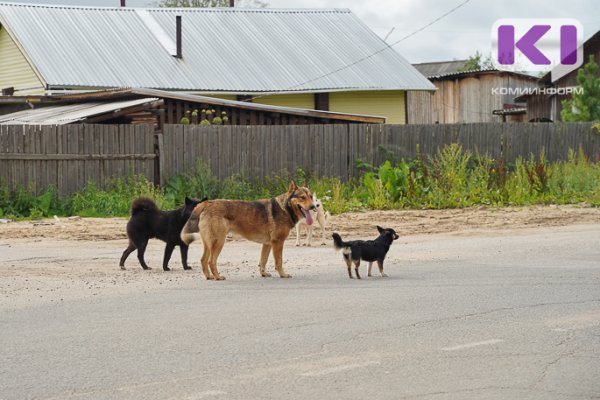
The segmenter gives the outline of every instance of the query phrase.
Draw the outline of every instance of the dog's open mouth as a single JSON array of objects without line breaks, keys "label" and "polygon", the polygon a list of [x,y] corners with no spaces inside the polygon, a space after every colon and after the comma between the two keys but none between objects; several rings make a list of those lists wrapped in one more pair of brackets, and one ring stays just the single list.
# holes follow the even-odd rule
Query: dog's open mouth
[{"label": "dog's open mouth", "polygon": [[306,222],[308,225],[312,225],[313,221],[312,217],[309,211],[304,209],[302,206],[299,206],[306,220]]}]

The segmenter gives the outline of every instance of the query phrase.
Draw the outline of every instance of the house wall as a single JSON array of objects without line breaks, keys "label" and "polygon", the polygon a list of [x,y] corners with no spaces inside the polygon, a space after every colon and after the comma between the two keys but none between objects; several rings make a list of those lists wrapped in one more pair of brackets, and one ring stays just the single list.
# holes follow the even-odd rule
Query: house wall
[{"label": "house wall", "polygon": [[529,120],[535,120],[543,118],[548,118],[552,119],[551,113],[550,100],[548,96],[542,95],[532,95],[527,98],[527,116]]},{"label": "house wall", "polygon": [[33,70],[28,62],[7,32],[1,25],[0,28],[0,88],[15,87],[15,95],[24,95],[43,94],[44,86]]},{"label": "house wall", "polygon": [[[377,116],[387,117],[386,122],[392,124],[405,124],[405,91],[352,91],[350,92],[335,92],[329,93],[329,111],[336,112]],[[253,99],[254,103],[309,109],[314,109],[315,105],[314,94],[310,93],[303,94],[293,94],[271,95]]]},{"label": "house wall", "polygon": [[433,92],[423,91],[410,91],[406,94],[408,110],[408,119],[407,123],[412,124],[429,124],[434,123],[437,119],[433,115],[433,103],[432,98]]},{"label": "house wall", "polygon": [[482,74],[462,76],[454,79],[449,78],[432,80],[437,89],[437,92],[409,92],[408,97],[408,123],[415,124],[446,123],[497,122],[502,122],[501,117],[491,114],[494,109],[502,109],[504,104],[513,104],[515,96],[510,94],[493,94],[493,88],[506,88],[535,87],[535,80],[503,73],[486,73]]},{"label": "house wall", "polygon": [[522,113],[524,114],[520,114],[506,115],[506,122],[511,123],[519,123],[528,122],[526,113]]},{"label": "house wall", "polygon": [[270,95],[261,97],[257,97],[252,100],[253,103],[264,104],[285,107],[290,107],[306,109],[314,109],[314,94],[310,93],[304,93],[300,94],[292,94]]},{"label": "house wall", "polygon": [[[561,113],[562,109],[562,101],[572,98],[570,95],[550,95],[540,94],[538,95],[530,96],[527,101],[527,111],[530,119],[535,118],[546,117],[556,121],[562,121]],[[553,83],[549,80],[540,82],[542,86],[557,87],[573,87],[578,86],[577,79],[578,72],[580,68],[578,68]],[[600,63],[600,38],[597,33],[594,38],[584,44],[584,66],[589,60],[590,55],[593,55],[596,63]],[[600,70],[599,68],[595,76],[600,77]]]},{"label": "house wall", "polygon": [[355,91],[353,92],[331,92],[329,98],[329,111],[387,117],[386,123],[391,124],[405,124],[406,120],[405,91]]}]

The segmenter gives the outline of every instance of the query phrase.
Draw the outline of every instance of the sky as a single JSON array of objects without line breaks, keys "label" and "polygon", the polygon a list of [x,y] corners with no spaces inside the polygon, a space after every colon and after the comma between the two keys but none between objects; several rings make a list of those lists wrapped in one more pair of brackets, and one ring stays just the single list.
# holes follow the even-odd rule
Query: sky
[{"label": "sky", "polygon": [[[491,39],[491,28],[495,20],[502,18],[575,18],[583,25],[585,39],[600,29],[600,3],[596,0],[503,0],[499,1],[479,0],[470,0],[464,5],[431,26],[393,46],[395,50],[412,63],[442,61],[467,58],[477,51],[485,55],[490,55]],[[368,26],[377,34],[391,44],[416,31],[466,0],[441,1],[427,0],[265,0],[270,8],[346,8],[351,10]],[[119,6],[120,0],[19,0],[14,2],[76,5]],[[155,0],[127,0],[127,7],[153,7]]]}]

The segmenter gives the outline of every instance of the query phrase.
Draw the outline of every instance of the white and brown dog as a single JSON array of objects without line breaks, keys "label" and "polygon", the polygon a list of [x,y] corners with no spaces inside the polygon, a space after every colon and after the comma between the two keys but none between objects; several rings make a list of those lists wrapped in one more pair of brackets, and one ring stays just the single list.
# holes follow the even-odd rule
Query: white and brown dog
[{"label": "white and brown dog", "polygon": [[[321,245],[326,245],[325,234],[326,236],[325,230],[327,221],[330,215],[329,213],[325,211],[321,202],[317,197],[314,192],[312,196],[313,203],[317,208],[309,211],[313,220],[318,222],[322,232],[322,240]],[[301,219],[296,225],[296,240],[295,245],[300,247],[300,235],[302,226],[306,227],[307,234],[306,241],[304,245],[308,246],[312,246],[312,236],[314,225],[307,225],[305,219]]]}]

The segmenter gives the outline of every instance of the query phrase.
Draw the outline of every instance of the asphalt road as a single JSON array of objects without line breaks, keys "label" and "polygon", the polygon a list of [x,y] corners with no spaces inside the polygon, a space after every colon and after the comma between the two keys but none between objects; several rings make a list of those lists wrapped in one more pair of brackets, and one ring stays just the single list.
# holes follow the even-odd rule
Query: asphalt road
[{"label": "asphalt road", "polygon": [[[197,276],[175,287],[156,287],[143,291],[15,308],[0,308],[0,399],[434,399],[600,399],[600,225],[530,230],[484,237],[431,235],[400,241],[393,246],[387,268],[390,278],[348,279],[340,254],[329,248],[285,248],[287,264],[311,254],[312,267],[295,271],[292,279],[251,277],[251,273],[229,274],[227,282],[207,282]],[[242,250],[254,265],[260,249],[251,243],[227,244]],[[153,265],[160,266],[160,249],[149,255]],[[122,251],[120,243],[114,245],[116,254]]]}]

